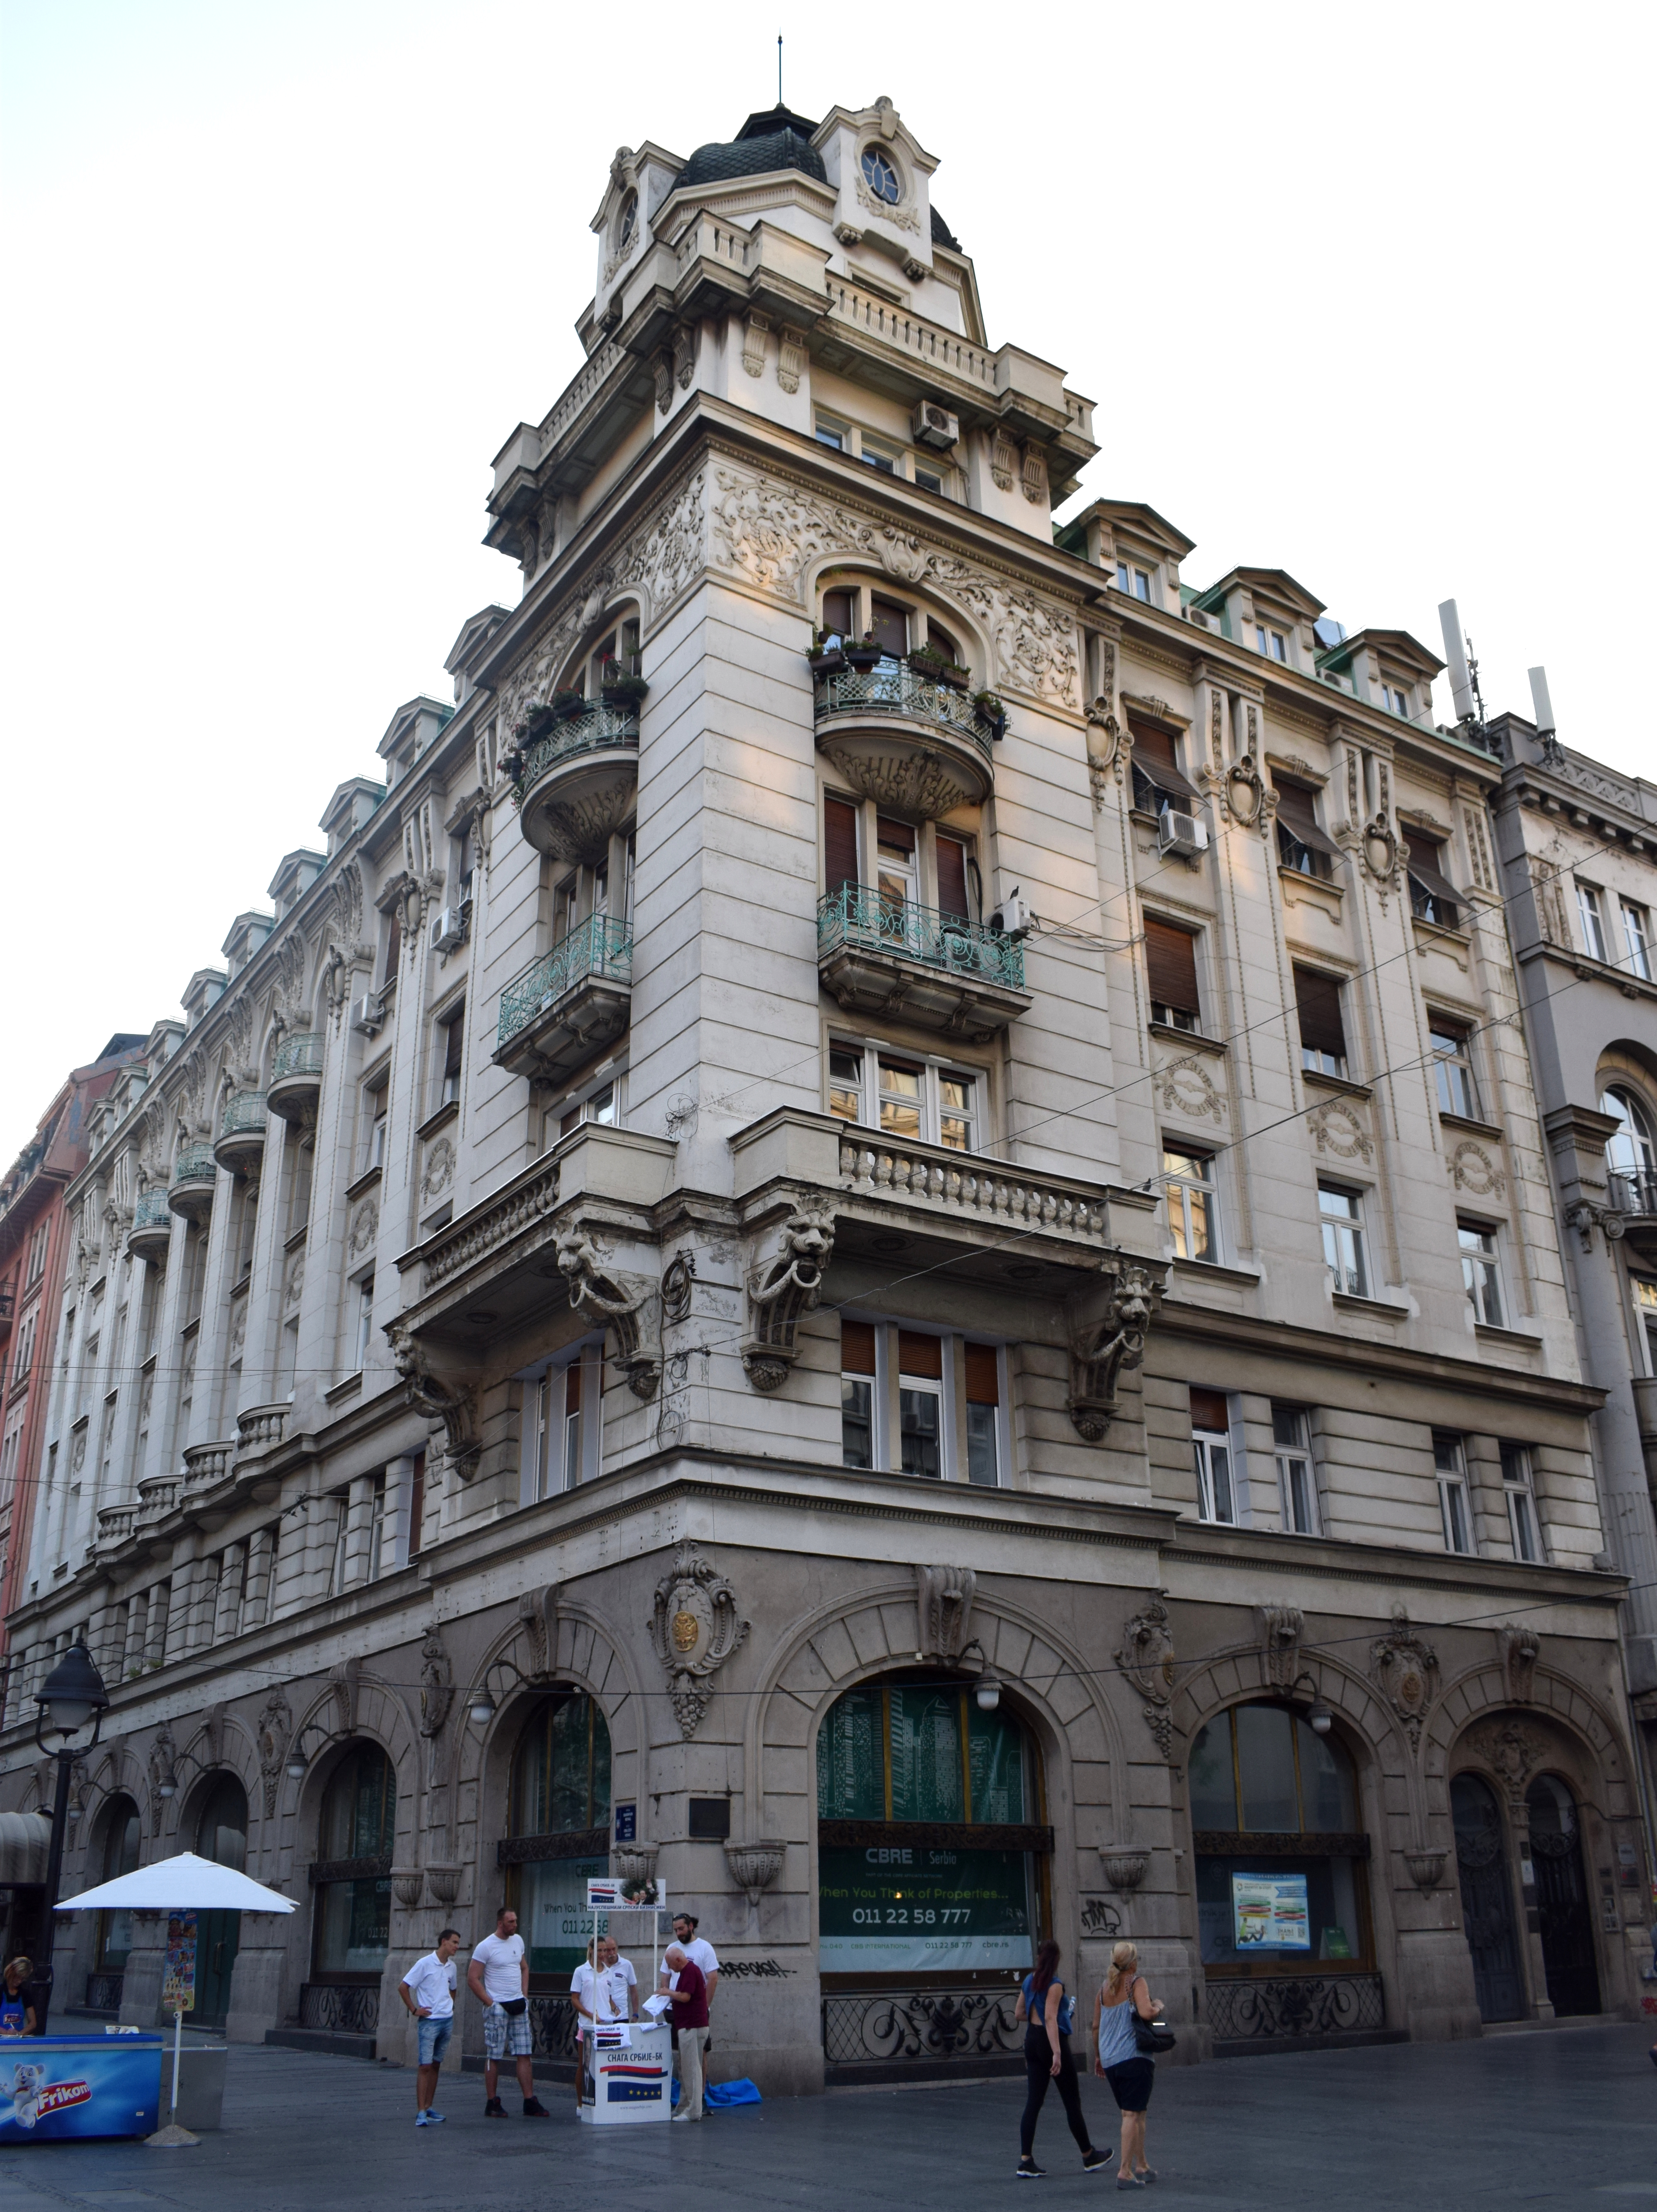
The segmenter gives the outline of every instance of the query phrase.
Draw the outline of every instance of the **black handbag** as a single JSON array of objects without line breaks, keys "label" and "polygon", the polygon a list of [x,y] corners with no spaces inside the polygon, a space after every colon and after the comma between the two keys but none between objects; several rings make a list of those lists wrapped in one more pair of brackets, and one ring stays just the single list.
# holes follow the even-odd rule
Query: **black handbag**
[{"label": "black handbag", "polygon": [[1132,2022],[1136,2047],[1141,2055],[1150,2056],[1168,2051],[1174,2047],[1176,2036],[1163,2020],[1145,2021],[1135,2008]]}]

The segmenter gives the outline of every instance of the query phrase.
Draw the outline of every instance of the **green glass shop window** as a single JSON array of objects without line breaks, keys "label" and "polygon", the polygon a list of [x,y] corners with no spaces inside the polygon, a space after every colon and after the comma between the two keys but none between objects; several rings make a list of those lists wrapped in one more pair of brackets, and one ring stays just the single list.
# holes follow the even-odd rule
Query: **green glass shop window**
[{"label": "green glass shop window", "polygon": [[317,1885],[315,1912],[315,1973],[325,1979],[377,1980],[384,1967],[389,1947],[391,1903],[389,1863],[394,1850],[396,1820],[396,1774],[388,1756],[379,1746],[366,1742],[351,1746],[334,1771],[325,1792],[319,1828],[318,1861],[327,1863],[380,1860],[388,1863],[385,1872],[365,1872]]},{"label": "green glass shop window", "polygon": [[819,1818],[903,1822],[1022,1824],[1028,1820],[1024,1746],[1018,1723],[1005,1713],[979,1711],[968,1685],[901,1682],[862,1687],[847,1692],[830,1709],[819,1730],[817,1766]]},{"label": "green glass shop window", "polygon": [[[555,1847],[561,1841],[608,1829],[610,1814],[611,1744],[605,1717],[594,1700],[580,1692],[549,1697],[534,1710],[519,1738],[513,1762],[510,1807],[511,1835],[534,1838]],[[564,1977],[582,1961],[593,1923],[585,1907],[586,1882],[608,1871],[607,1834],[595,1852],[574,1856],[550,1848],[545,1856],[514,1864],[507,1869],[507,1898],[519,1914],[532,1977]]]}]

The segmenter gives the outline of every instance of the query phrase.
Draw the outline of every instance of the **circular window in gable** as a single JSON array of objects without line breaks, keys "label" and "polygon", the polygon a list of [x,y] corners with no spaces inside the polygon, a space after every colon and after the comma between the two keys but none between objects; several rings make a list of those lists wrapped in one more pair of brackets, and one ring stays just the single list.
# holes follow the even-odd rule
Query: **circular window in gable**
[{"label": "circular window in gable", "polygon": [[887,205],[896,206],[901,196],[900,182],[895,167],[880,149],[871,148],[864,152],[861,158],[862,173],[870,191],[876,200]]}]

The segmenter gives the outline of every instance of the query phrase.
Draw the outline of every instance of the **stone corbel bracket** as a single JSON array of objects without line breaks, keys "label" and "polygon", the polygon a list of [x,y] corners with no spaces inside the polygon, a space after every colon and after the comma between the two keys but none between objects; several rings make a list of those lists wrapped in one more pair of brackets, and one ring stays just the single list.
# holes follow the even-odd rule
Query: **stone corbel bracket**
[{"label": "stone corbel bracket", "polygon": [[446,1457],[464,1481],[475,1475],[483,1447],[477,1425],[477,1393],[474,1385],[435,1374],[424,1351],[400,1323],[391,1323],[387,1329],[396,1369],[404,1382],[410,1407],[444,1426]]},{"label": "stone corbel bracket", "polygon": [[745,1370],[752,1387],[767,1395],[780,1388],[798,1355],[798,1324],[816,1306],[835,1242],[835,1218],[826,1194],[803,1195],[782,1224],[780,1251],[750,1273],[747,1285],[749,1330],[739,1348]]},{"label": "stone corbel bracket", "polygon": [[556,1262],[568,1285],[571,1307],[614,1333],[617,1358],[635,1395],[647,1401],[659,1389],[662,1367],[659,1283],[653,1278],[611,1268],[590,1226],[578,1221],[559,1232],[555,1246]]},{"label": "stone corbel bracket", "polygon": [[1122,1372],[1140,1367],[1156,1300],[1166,1286],[1167,1268],[1126,1257],[1108,1272],[1109,1288],[1104,1315],[1073,1329],[1071,1343],[1071,1386],[1067,1407],[1073,1425],[1087,1443],[1102,1443],[1118,1409],[1118,1388]]}]

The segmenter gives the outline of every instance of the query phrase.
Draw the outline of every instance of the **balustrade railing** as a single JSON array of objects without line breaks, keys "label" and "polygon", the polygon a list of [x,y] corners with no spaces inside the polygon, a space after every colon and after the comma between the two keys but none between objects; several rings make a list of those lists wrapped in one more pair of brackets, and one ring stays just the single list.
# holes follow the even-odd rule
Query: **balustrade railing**
[{"label": "balustrade railing", "polygon": [[819,678],[815,686],[814,713],[818,721],[835,714],[879,713],[895,714],[944,727],[972,742],[987,760],[992,758],[991,729],[968,695],[919,674],[906,663],[889,657],[868,672],[848,670]]},{"label": "balustrade railing", "polygon": [[1636,1217],[1657,1217],[1657,1170],[1641,1170],[1633,1171],[1612,1170],[1609,1177],[1610,1195],[1614,1210],[1622,1214]]},{"label": "balustrade railing", "polygon": [[514,800],[519,805],[531,787],[552,769],[593,750],[637,749],[640,739],[637,709],[600,704],[555,724],[550,730],[519,747],[519,767],[513,787]]},{"label": "balustrade railing", "polygon": [[974,1155],[956,1153],[944,1147],[891,1139],[883,1133],[848,1124],[841,1142],[840,1172],[843,1188],[877,1199],[913,1199],[990,1224],[1010,1224],[1023,1230],[1102,1241],[1108,1229],[1107,1200],[1060,1180],[1005,1170]]},{"label": "balustrade railing", "polygon": [[901,900],[890,899],[873,887],[846,882],[823,896],[818,903],[818,957],[821,962],[845,946],[902,957],[958,978],[984,981],[1021,992],[1026,988],[1023,942],[979,925]]},{"label": "balustrade railing", "polygon": [[239,1449],[245,1452],[264,1449],[281,1443],[283,1439],[289,1408],[284,1404],[253,1407],[239,1413],[237,1420]]},{"label": "balustrade railing", "polygon": [[204,1140],[193,1140],[181,1147],[175,1159],[172,1178],[172,1188],[176,1188],[186,1184],[216,1181],[217,1166],[211,1145]]},{"label": "balustrade railing", "polygon": [[996,388],[995,356],[942,327],[932,324],[874,295],[863,293],[855,284],[830,281],[828,313],[832,320],[846,323],[910,355],[924,366],[940,368],[991,392]]},{"label": "balustrade railing", "polygon": [[502,989],[498,1024],[498,1044],[502,1046],[578,985],[592,977],[630,986],[633,944],[631,923],[620,918],[594,914],[568,933],[559,944]]},{"label": "balustrade railing", "polygon": [[233,1448],[228,1442],[214,1442],[185,1449],[183,1454],[185,1469],[185,1480],[187,1487],[194,1491],[209,1487],[223,1479],[228,1473]]},{"label": "balustrade railing", "polygon": [[139,1501],[137,1510],[137,1518],[139,1522],[149,1523],[160,1520],[171,1511],[177,1500],[180,1479],[173,1474],[145,1478],[138,1484]]},{"label": "balustrade railing", "polygon": [[106,1547],[118,1546],[130,1537],[138,1510],[133,1504],[98,1509],[98,1543]]},{"label": "balustrade railing", "polygon": [[320,1031],[286,1034],[277,1048],[272,1071],[272,1081],[295,1076],[320,1076],[323,1072],[325,1038]]}]

